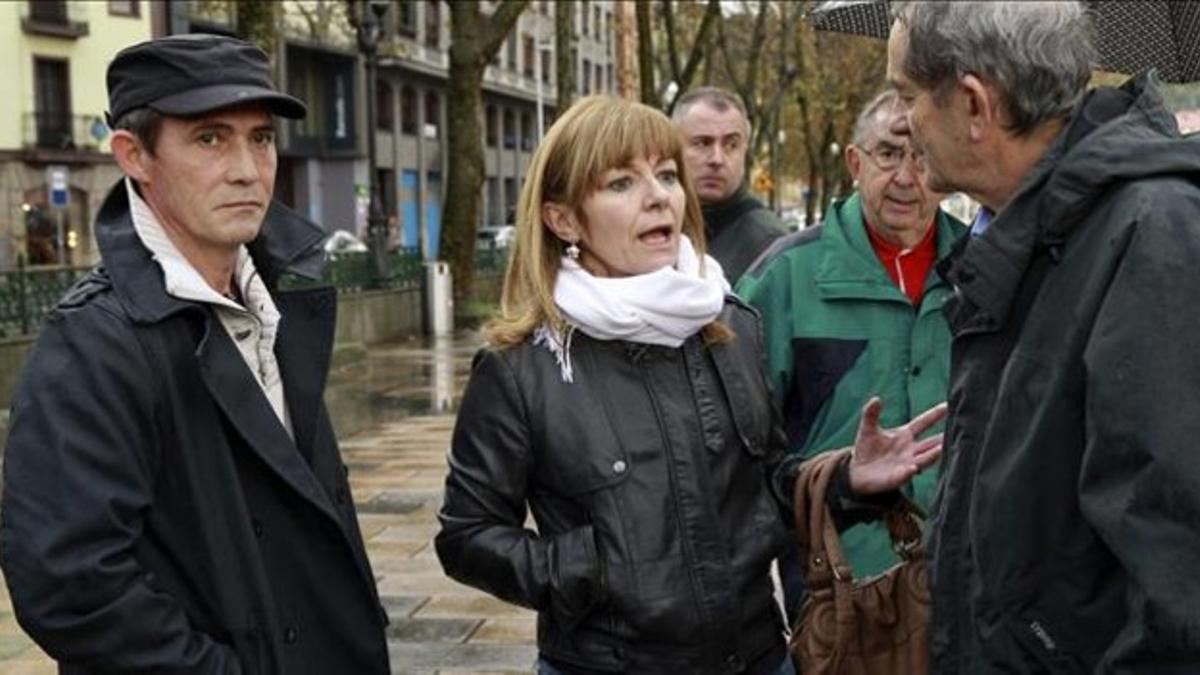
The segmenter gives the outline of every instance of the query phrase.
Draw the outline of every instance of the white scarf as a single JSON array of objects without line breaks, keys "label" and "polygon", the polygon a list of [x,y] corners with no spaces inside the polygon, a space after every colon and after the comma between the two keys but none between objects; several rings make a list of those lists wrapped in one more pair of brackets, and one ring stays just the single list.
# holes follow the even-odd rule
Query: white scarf
[{"label": "white scarf", "polygon": [[535,344],[544,344],[557,358],[565,382],[573,382],[570,354],[571,337],[575,328],[598,340],[620,340],[659,345],[675,348],[715,319],[721,312],[730,287],[718,262],[710,256],[705,256],[705,276],[700,276],[700,261],[688,237],[681,236],[676,264],[647,274],[613,278],[594,277],[575,261],[563,256],[555,284],[554,300],[570,324],[562,336],[543,324],[535,333]]}]

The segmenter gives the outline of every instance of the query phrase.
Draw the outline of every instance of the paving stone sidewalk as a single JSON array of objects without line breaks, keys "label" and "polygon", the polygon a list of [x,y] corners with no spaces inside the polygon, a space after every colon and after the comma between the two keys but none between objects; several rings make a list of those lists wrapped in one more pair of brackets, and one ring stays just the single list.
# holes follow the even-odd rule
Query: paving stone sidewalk
[{"label": "paving stone sidewalk", "polygon": [[[435,515],[440,502],[453,414],[409,417],[400,421],[386,423],[341,441],[341,447],[349,468],[361,525],[383,600],[391,619],[388,634],[393,673],[405,675],[531,673],[536,654],[534,614],[456,583],[443,575],[431,542],[438,528]],[[6,587],[0,584],[0,672],[4,675],[54,675],[55,666],[21,631],[12,614]]]}]

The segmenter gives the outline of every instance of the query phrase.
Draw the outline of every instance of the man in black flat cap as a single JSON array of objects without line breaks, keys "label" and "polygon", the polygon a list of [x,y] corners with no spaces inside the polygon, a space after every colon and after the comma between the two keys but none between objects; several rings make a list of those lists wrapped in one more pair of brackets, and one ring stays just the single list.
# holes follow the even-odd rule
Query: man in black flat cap
[{"label": "man in black flat cap", "polygon": [[60,664],[60,673],[327,673],[382,674],[389,672],[382,607],[358,527],[346,473],[322,397],[334,330],[335,296],[332,288],[289,293],[275,288],[283,272],[312,276],[320,270],[323,230],[271,200],[276,164],[274,116],[304,117],[305,105],[273,88],[263,51],[227,37],[187,35],[141,43],[119,52],[107,70],[113,154],[127,177],[111,189],[94,225],[104,264],[66,294],[43,327],[15,397],[5,461],[0,555],[18,622]]}]

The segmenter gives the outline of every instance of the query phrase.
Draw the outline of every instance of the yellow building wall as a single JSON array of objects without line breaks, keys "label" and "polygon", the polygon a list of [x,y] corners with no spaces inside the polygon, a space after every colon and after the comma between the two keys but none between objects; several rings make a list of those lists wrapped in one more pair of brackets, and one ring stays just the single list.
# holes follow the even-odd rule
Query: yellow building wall
[{"label": "yellow building wall", "polygon": [[[0,150],[21,149],[24,138],[25,116],[35,110],[34,73],[34,56],[69,59],[72,115],[96,115],[102,118],[107,107],[106,68],[113,57],[122,48],[151,38],[150,1],[141,0],[139,17],[110,16],[107,0],[70,0],[69,14],[72,21],[84,21],[88,24],[89,34],[75,39],[27,34],[21,28],[21,18],[29,13],[26,1],[0,1]],[[107,139],[101,146],[101,150],[108,152]]]}]

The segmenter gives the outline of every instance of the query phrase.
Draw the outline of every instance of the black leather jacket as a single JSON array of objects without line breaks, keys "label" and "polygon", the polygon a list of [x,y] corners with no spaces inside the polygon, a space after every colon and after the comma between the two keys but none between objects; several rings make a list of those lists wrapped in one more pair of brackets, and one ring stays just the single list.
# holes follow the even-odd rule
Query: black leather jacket
[{"label": "black leather jacket", "polygon": [[[512,349],[478,353],[454,433],[437,553],[449,576],[537,612],[540,653],[568,672],[768,673],[784,660],[783,624],[768,574],[769,562],[789,538],[781,495],[794,474],[783,466],[784,441],[768,395],[757,314],[730,296],[721,318],[738,336],[730,343],[707,346],[698,334],[677,348],[592,339],[577,331],[571,349],[575,382],[565,384],[553,354],[530,340]],[[537,531],[526,527],[526,508],[531,508]]]}]

